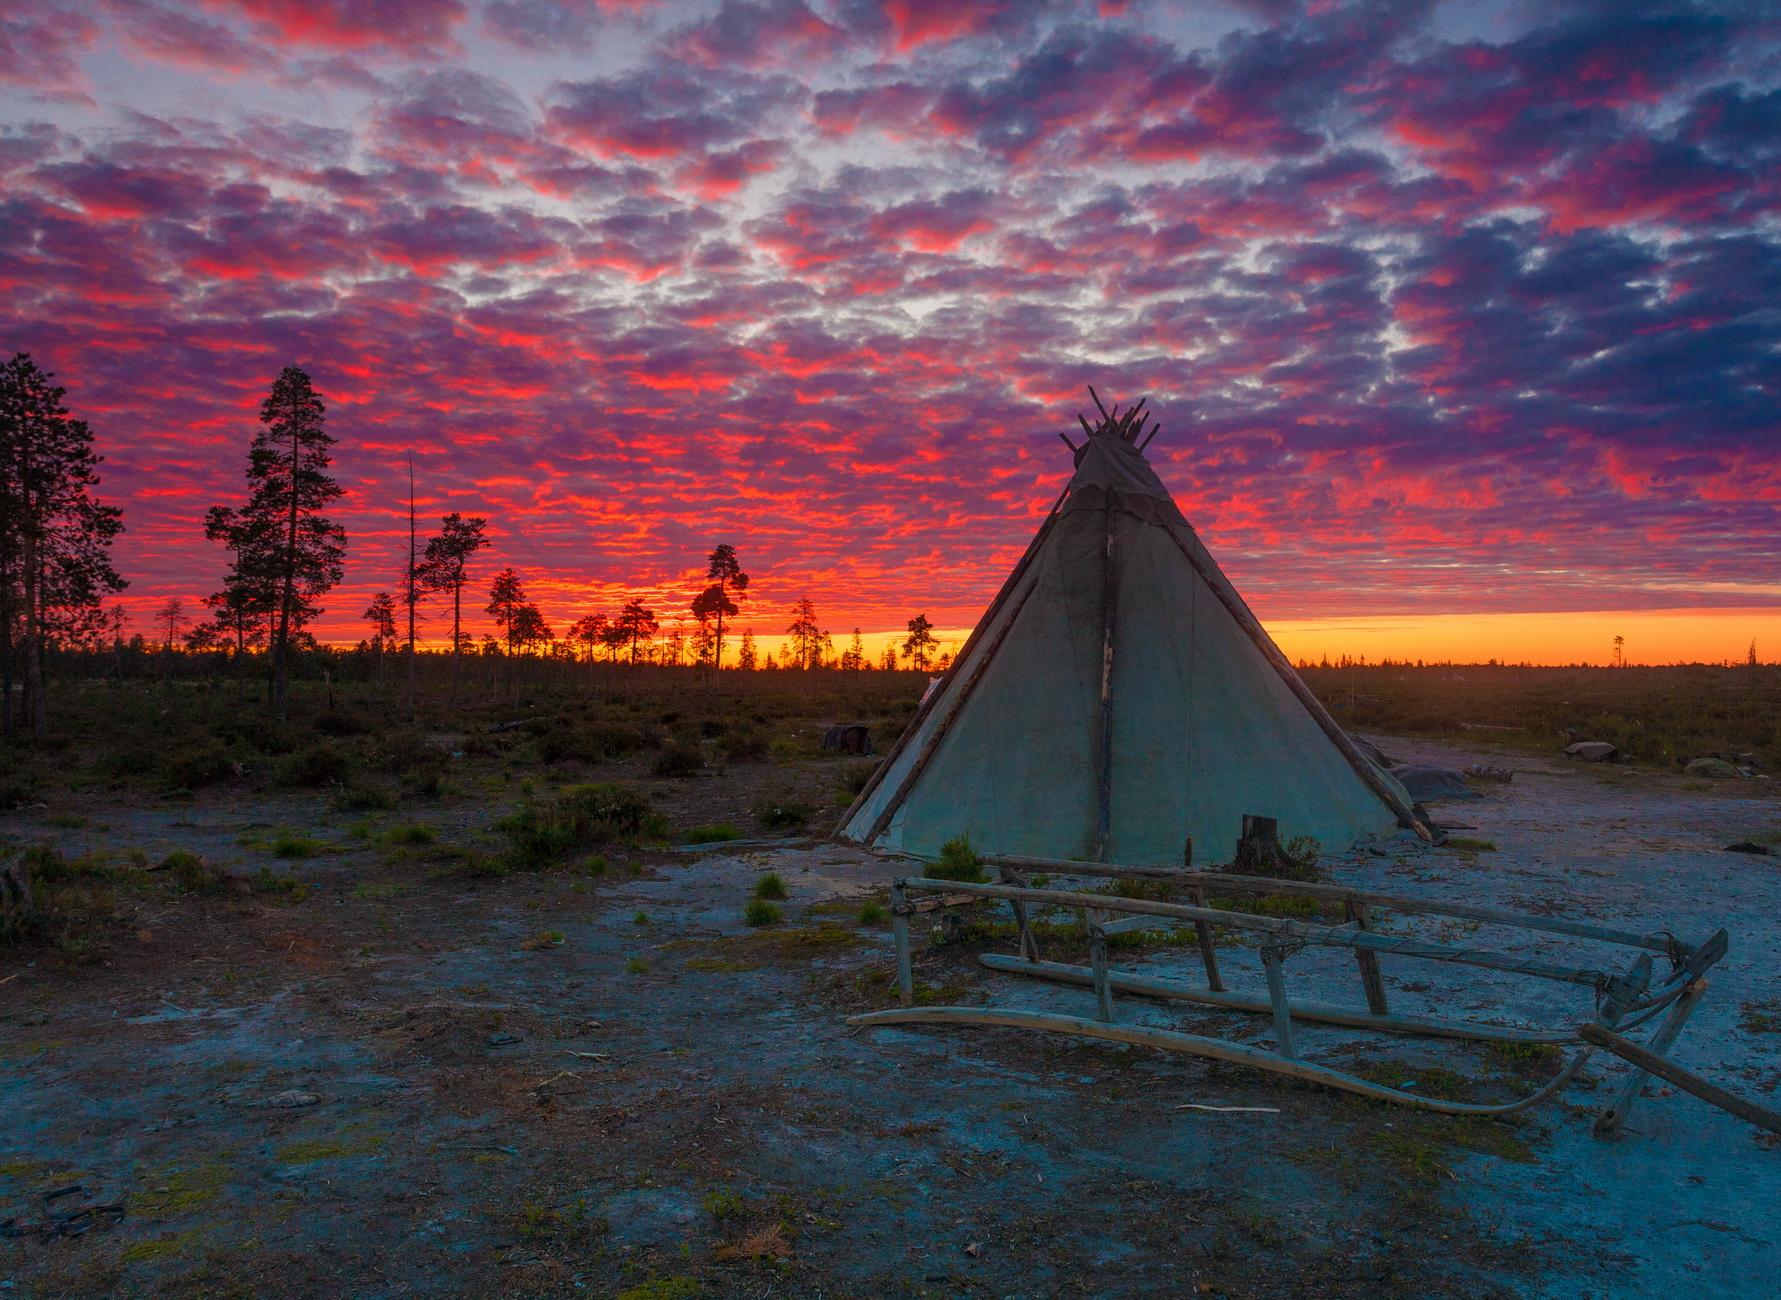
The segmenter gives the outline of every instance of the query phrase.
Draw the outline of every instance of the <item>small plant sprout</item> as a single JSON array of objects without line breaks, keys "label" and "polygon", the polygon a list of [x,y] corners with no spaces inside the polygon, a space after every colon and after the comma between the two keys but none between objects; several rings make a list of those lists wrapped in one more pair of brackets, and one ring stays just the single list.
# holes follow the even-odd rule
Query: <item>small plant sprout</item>
[{"label": "small plant sprout", "polygon": [[744,912],[744,920],[749,926],[759,928],[777,923],[782,917],[782,910],[774,903],[762,898],[753,898],[748,903]]},{"label": "small plant sprout", "polygon": [[778,873],[770,872],[758,877],[753,890],[753,897],[762,900],[785,900],[788,895],[784,880]]}]

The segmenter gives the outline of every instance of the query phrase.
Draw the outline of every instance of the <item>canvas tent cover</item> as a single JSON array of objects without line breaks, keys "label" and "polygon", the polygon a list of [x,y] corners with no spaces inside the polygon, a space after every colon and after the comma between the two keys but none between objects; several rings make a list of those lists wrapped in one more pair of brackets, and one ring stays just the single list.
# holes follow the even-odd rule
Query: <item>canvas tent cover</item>
[{"label": "canvas tent cover", "polygon": [[1078,466],[1069,486],[939,688],[933,692],[842,823],[841,836],[885,850],[930,858],[950,838],[966,833],[978,852],[1180,866],[1190,837],[1196,864],[1230,860],[1246,813],[1276,818],[1281,838],[1310,835],[1329,848],[1415,823],[1409,798],[1398,784],[1361,754],[1315,701],[1213,562],[1140,450],[1125,438],[1098,431],[1076,453]]}]

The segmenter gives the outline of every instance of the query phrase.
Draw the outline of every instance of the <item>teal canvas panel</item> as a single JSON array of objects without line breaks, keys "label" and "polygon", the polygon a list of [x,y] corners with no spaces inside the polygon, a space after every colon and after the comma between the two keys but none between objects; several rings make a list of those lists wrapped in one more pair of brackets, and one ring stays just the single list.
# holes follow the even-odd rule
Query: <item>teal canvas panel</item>
[{"label": "teal canvas panel", "polygon": [[1096,789],[1092,759],[1098,733],[1101,646],[1100,567],[1105,540],[1101,512],[1078,512],[1060,519],[1034,565],[1033,589],[890,830],[888,846],[925,856],[936,853],[946,840],[965,833],[979,849],[1012,853],[1074,856],[1087,850],[1094,829]]}]

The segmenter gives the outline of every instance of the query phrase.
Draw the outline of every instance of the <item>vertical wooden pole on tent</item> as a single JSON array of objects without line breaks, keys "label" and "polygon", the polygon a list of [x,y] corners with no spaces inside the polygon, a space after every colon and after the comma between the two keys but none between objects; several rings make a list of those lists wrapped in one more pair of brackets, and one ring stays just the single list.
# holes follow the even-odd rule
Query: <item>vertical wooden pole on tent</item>
[{"label": "vertical wooden pole on tent", "polygon": [[[1696,979],[1687,987],[1649,1043],[1648,1050],[1660,1056],[1669,1050],[1706,991],[1706,980]],[[1644,1069],[1635,1067],[1632,1076],[1618,1093],[1600,1113],[1593,1127],[1596,1136],[1606,1136],[1616,1131],[1627,1118],[1643,1090],[1647,1075]]]},{"label": "vertical wooden pole on tent", "polygon": [[910,944],[909,913],[913,910],[900,883],[894,883],[890,890],[893,932],[898,968],[898,980],[900,1001],[903,1006],[912,1006],[914,998]]},{"label": "vertical wooden pole on tent", "polygon": [[1090,957],[1093,986],[1096,997],[1098,1019],[1111,1024],[1114,1018],[1111,983],[1109,977],[1108,949],[1106,933],[1098,917],[1091,917],[1089,926],[1090,936]]},{"label": "vertical wooden pole on tent", "polygon": [[1279,1054],[1290,1058],[1295,1055],[1292,1030],[1290,1006],[1286,997],[1283,976],[1284,954],[1278,945],[1265,943],[1260,951],[1273,1015]]},{"label": "vertical wooden pole on tent", "polygon": [[[991,625],[1031,563],[1056,522],[1060,509],[1070,492],[1067,484],[1059,495],[1020,559],[1000,589],[938,685],[920,704],[909,725],[844,814],[837,826],[845,828],[877,791],[894,762],[942,700],[955,677],[961,674],[972,659],[983,630]],[[864,838],[869,843],[880,832],[874,831]],[[901,800],[898,795],[891,800],[892,807]]]},{"label": "vertical wooden pole on tent", "polygon": [[[1376,953],[1356,948],[1355,955],[1360,971],[1369,1011],[1377,1015],[1388,1014],[1387,1000]],[[1371,931],[1370,910],[1366,903],[1350,901],[1345,903],[1346,916],[1362,931]]]},{"label": "vertical wooden pole on tent", "polygon": [[1116,609],[1116,586],[1118,575],[1115,557],[1114,511],[1110,499],[1105,511],[1105,532],[1103,566],[1103,647],[1100,690],[1100,723],[1097,771],[1097,812],[1096,859],[1106,862],[1110,836],[1113,750],[1112,681]]},{"label": "vertical wooden pole on tent", "polygon": [[[1221,992],[1225,989],[1220,976],[1216,951],[1210,924],[1204,921],[1195,921],[1195,926],[1200,952],[1206,972],[1208,988],[1213,992]],[[1188,891],[1193,906],[1204,908],[1208,906],[1207,892],[1204,886],[1194,886]]]}]

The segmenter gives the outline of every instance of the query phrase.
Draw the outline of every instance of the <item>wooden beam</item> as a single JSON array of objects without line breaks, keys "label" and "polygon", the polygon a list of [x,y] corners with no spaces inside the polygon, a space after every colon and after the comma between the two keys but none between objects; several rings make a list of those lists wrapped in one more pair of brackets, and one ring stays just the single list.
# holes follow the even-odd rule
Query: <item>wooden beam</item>
[{"label": "wooden beam", "polygon": [[1755,1104],[1725,1090],[1692,1072],[1600,1025],[1585,1022],[1579,1029],[1579,1034],[1586,1042],[1610,1052],[1677,1087],[1752,1124],[1772,1132],[1781,1133],[1781,1114]]},{"label": "wooden beam", "polygon": [[1110,838],[1113,753],[1113,708],[1112,685],[1116,614],[1116,596],[1119,574],[1115,552],[1114,511],[1110,503],[1104,510],[1104,547],[1102,581],[1102,625],[1103,637],[1099,707],[1099,731],[1096,770],[1096,857],[1105,862]]},{"label": "wooden beam", "polygon": [[[1337,947],[1360,948],[1402,956],[1474,966],[1601,989],[1611,984],[1613,977],[1596,968],[1564,967],[1483,949],[1462,948],[1405,937],[1369,933],[1344,926],[1331,926],[1274,917],[1109,895],[948,881],[914,877],[896,882],[906,889],[1004,899],[1019,898],[1032,903],[1064,908],[1096,908],[1112,912],[1156,916],[1189,921],[1204,920],[1236,929],[1256,931]],[[1640,960],[1649,963],[1649,955],[1642,954]]]},{"label": "wooden beam", "polygon": [[[1351,1028],[1483,1042],[1539,1043],[1558,1045],[1578,1042],[1578,1035],[1573,1031],[1528,1029],[1399,1015],[1380,1016],[1359,1010],[1320,1002],[1290,1001],[1291,1015],[1296,1019]],[[1273,1010],[1269,999],[1194,987],[1183,981],[1113,969],[1108,976],[1110,987],[1116,992],[1162,1000],[1188,1002],[1226,1010],[1268,1014]],[[994,971],[1083,987],[1092,986],[1092,971],[1086,966],[1043,960],[1025,960],[1011,955],[984,953],[978,959],[983,966]]]}]

